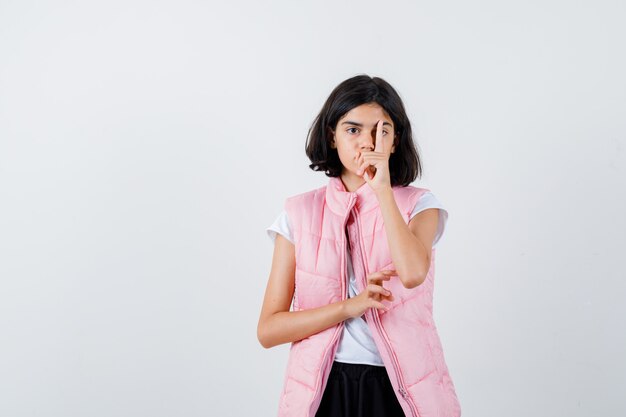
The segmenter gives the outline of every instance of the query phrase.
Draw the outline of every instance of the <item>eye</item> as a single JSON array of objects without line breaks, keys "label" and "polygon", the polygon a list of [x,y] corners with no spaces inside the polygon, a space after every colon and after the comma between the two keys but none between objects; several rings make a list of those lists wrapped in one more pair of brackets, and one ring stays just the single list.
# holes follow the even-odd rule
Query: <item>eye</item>
[{"label": "eye", "polygon": [[[357,128],[353,127],[349,128],[346,130],[350,133],[354,133],[352,132],[349,132],[354,129],[354,130],[358,130]],[[353,132],[355,133],[357,132]]]}]

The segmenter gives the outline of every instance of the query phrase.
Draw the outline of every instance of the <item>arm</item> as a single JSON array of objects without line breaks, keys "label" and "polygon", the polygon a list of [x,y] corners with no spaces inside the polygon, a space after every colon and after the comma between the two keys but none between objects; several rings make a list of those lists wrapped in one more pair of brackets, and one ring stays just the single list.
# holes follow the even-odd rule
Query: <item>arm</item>
[{"label": "arm", "polygon": [[326,329],[348,318],[345,301],[340,301],[317,308],[298,311],[289,311],[294,292],[295,278],[295,249],[293,244],[282,235],[277,234],[275,244],[272,265],[257,329],[257,338],[263,347],[268,348],[281,344],[300,340]]},{"label": "arm", "polygon": [[405,288],[414,288],[423,282],[430,268],[430,260],[433,242],[437,229],[439,213],[437,209],[427,209],[414,216],[407,226],[400,212],[390,187],[386,187],[376,193],[378,198],[383,218],[392,260],[399,277]]}]

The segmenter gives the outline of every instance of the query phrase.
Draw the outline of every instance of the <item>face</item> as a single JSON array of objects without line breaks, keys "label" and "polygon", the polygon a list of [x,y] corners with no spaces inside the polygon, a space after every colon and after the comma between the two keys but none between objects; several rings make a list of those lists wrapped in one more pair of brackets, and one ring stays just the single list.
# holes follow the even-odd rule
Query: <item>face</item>
[{"label": "face", "polygon": [[[367,103],[354,108],[340,118],[333,133],[333,137],[331,141],[331,148],[336,148],[341,162],[343,166],[343,175],[357,176],[356,172],[358,168],[356,160],[358,153],[363,150],[374,150],[376,142],[376,127],[379,120],[383,120],[383,137],[390,135],[395,136],[395,127],[391,119],[382,107],[376,103]],[[392,154],[395,150],[395,144],[391,150]]]}]

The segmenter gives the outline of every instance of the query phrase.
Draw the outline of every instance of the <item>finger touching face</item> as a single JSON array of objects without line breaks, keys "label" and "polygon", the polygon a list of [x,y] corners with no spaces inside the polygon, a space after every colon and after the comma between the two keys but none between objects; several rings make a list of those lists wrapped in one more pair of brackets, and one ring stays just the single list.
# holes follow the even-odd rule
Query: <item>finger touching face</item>
[{"label": "finger touching face", "polygon": [[395,132],[393,122],[384,109],[378,103],[366,103],[352,109],[340,118],[335,129],[331,147],[336,148],[343,166],[354,171],[358,170],[357,160],[363,151],[373,151],[382,152],[387,148],[393,148],[393,140]]}]

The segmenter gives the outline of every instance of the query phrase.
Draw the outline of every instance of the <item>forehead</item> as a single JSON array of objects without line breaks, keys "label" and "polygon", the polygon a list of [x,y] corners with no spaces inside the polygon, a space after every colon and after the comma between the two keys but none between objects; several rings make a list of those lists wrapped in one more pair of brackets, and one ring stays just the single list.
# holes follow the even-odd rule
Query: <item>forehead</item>
[{"label": "forehead", "polygon": [[340,118],[339,122],[352,121],[369,126],[375,127],[379,120],[383,120],[385,126],[388,123],[393,126],[393,122],[385,110],[379,105],[375,103],[366,103],[368,104],[363,104],[352,109]]}]

